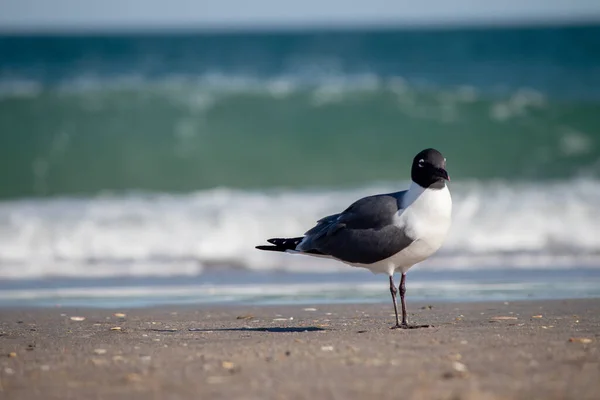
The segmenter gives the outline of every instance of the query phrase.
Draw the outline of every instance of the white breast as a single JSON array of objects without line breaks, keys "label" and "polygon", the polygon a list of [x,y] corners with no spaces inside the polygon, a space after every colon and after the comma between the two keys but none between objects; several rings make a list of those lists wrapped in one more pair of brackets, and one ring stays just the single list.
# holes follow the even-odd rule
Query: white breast
[{"label": "white breast", "polygon": [[449,230],[451,222],[452,202],[451,196],[447,187],[440,189],[424,189],[414,183],[405,195],[403,201],[402,208],[395,217],[395,224],[404,228],[411,237],[416,239],[413,243],[398,253],[386,259],[370,265],[354,265],[370,269],[375,273],[386,273],[390,275],[397,269],[404,273],[414,265],[426,259],[436,252],[442,245]]},{"label": "white breast", "polygon": [[436,252],[442,245],[448,233],[451,223],[452,201],[448,188],[446,186],[442,189],[427,189],[413,199],[407,196],[407,200],[412,202],[397,215],[397,223],[405,227],[410,236],[416,239],[411,245],[391,258],[390,262],[394,264],[396,269],[400,269],[404,273],[415,264],[424,260]]},{"label": "white breast", "polygon": [[411,237],[424,240],[429,240],[443,236],[442,241],[450,228],[452,208],[452,201],[450,193],[446,185],[441,189],[424,189],[414,183],[405,196],[403,200],[402,208],[396,216],[396,224],[407,229]]}]

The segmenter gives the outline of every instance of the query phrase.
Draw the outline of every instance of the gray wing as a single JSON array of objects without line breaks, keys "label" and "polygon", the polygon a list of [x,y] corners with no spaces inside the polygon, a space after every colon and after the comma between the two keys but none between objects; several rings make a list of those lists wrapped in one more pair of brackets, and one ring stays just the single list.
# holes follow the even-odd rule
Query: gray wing
[{"label": "gray wing", "polygon": [[305,233],[305,238],[297,249],[303,251],[314,251],[351,263],[371,264],[389,257],[400,251],[414,241],[405,230],[393,224],[394,215],[401,209],[402,198],[406,191],[384,194],[366,197],[357,201],[341,213],[328,216],[319,220],[316,226]]}]

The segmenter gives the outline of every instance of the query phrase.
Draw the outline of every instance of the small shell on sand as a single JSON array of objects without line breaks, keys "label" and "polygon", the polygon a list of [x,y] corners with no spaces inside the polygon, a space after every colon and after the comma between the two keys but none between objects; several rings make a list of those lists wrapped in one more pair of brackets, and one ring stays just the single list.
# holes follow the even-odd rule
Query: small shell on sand
[{"label": "small shell on sand", "polygon": [[569,340],[569,342],[571,342],[587,344],[592,342],[592,339],[588,338],[580,337],[571,337]]},{"label": "small shell on sand", "polygon": [[71,319],[69,320],[76,321],[83,321],[87,318],[80,316],[73,316],[69,318]]},{"label": "small shell on sand", "polygon": [[111,327],[110,330],[113,331],[121,331],[122,329],[122,327],[118,326],[114,326],[116,327]]},{"label": "small shell on sand", "polygon": [[332,346],[322,346],[321,349],[323,351],[333,351],[334,349],[334,347]]},{"label": "small shell on sand", "polygon": [[304,308],[303,311],[317,311],[317,309],[315,308]]},{"label": "small shell on sand", "polygon": [[519,318],[512,316],[495,316],[489,319],[491,320],[489,321],[511,320],[516,320]]},{"label": "small shell on sand", "polygon": [[443,374],[442,377],[446,379],[450,379],[459,377],[464,378],[468,377],[468,369],[466,365],[458,361],[453,361],[452,364],[452,371],[448,371]]},{"label": "small shell on sand", "polygon": [[95,349],[93,352],[98,355],[106,354],[108,350],[104,349],[98,348],[100,349]]},{"label": "small shell on sand", "polygon": [[544,316],[540,315],[536,315],[532,316],[532,318],[541,318]]},{"label": "small shell on sand", "polygon": [[458,372],[463,372],[461,373],[467,372],[467,368],[466,365],[460,362],[456,361],[455,360],[452,364],[454,370]]},{"label": "small shell on sand", "polygon": [[125,318],[126,316],[126,314],[122,313],[117,313],[113,314],[115,317],[120,318]]},{"label": "small shell on sand", "polygon": [[235,364],[232,362],[227,361],[223,361],[222,364],[222,366],[224,369],[231,370],[235,368]]}]

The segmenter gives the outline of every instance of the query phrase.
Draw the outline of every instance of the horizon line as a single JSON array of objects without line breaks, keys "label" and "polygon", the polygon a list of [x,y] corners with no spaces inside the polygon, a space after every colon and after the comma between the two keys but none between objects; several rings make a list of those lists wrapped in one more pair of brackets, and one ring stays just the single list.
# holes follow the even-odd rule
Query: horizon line
[{"label": "horizon line", "polygon": [[353,22],[327,22],[323,21],[303,22],[296,21],[286,22],[259,21],[252,23],[239,23],[187,24],[178,26],[174,24],[100,24],[39,25],[21,26],[0,26],[0,35],[72,35],[85,34],[90,35],[149,34],[158,33],[162,34],[211,33],[221,34],[235,33],[308,32],[332,32],[356,30],[441,30],[464,30],[527,28],[582,27],[600,25],[600,15],[586,15],[578,17],[571,16],[567,18],[530,18],[526,17],[509,19],[493,17],[475,19],[447,19],[412,21],[405,21],[397,19]]}]

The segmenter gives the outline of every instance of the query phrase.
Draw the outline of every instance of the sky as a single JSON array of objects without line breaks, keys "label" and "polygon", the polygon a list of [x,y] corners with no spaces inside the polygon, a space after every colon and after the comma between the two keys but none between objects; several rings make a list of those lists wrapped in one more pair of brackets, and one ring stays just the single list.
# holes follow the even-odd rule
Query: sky
[{"label": "sky", "polygon": [[178,28],[261,27],[268,26],[288,27],[318,25],[324,26],[386,23],[400,25],[471,23],[493,22],[502,24],[529,21],[600,20],[600,0],[342,0],[172,0],[166,1],[146,0],[0,0],[0,30],[60,30]]}]

